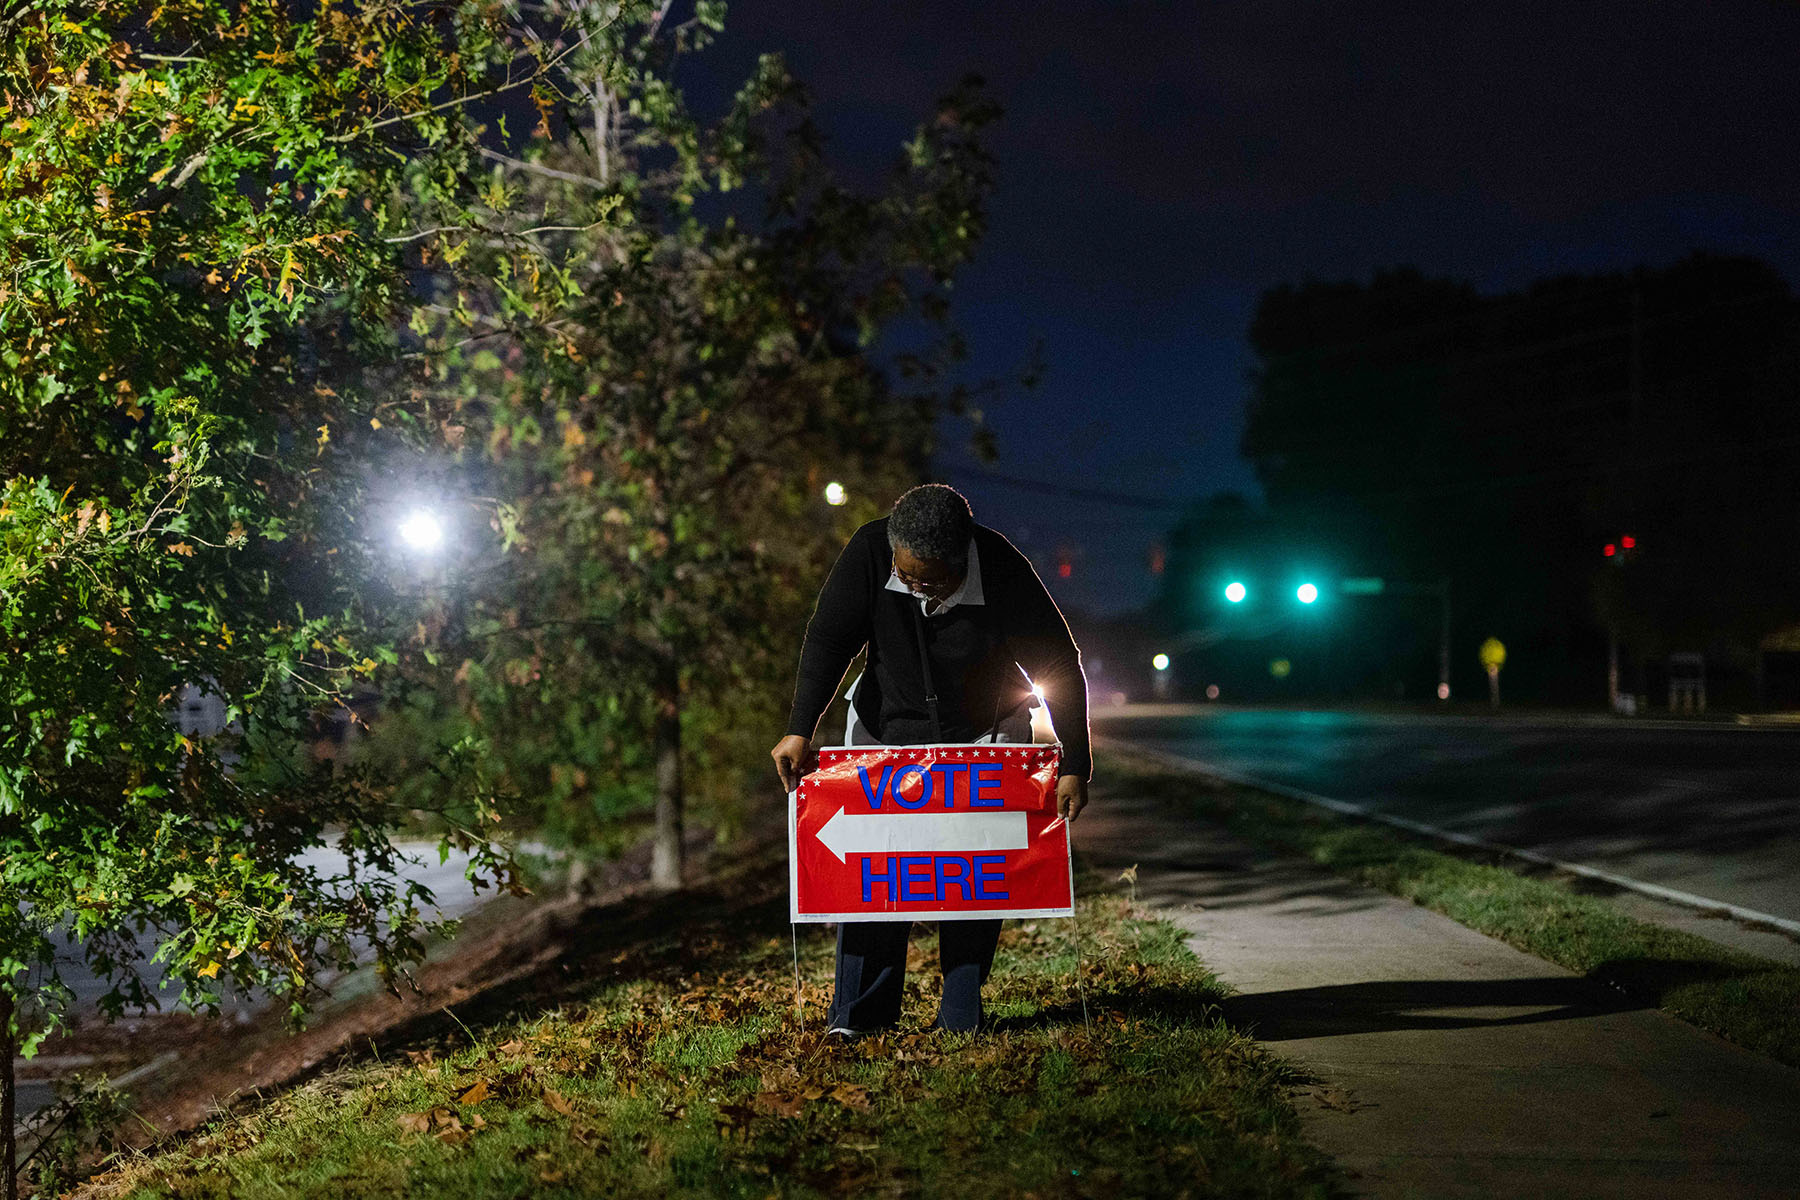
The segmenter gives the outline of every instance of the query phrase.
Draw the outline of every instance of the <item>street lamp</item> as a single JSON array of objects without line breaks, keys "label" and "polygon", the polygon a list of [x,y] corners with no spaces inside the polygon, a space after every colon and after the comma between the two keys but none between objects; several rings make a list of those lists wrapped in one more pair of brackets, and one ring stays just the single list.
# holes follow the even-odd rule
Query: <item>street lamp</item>
[{"label": "street lamp", "polygon": [[1224,595],[1228,602],[1235,604],[1243,602],[1248,594],[1244,583],[1235,580],[1227,584],[1224,590]]},{"label": "street lamp", "polygon": [[409,550],[422,554],[433,554],[441,548],[446,537],[443,525],[436,515],[426,509],[418,508],[410,511],[400,521],[397,529],[400,538]]},{"label": "street lamp", "polygon": [[1170,657],[1165,653],[1158,653],[1153,657],[1152,662],[1153,668],[1159,672],[1166,672],[1170,666]]},{"label": "street lamp", "polygon": [[827,504],[835,507],[843,505],[847,499],[847,491],[839,481],[831,481],[824,487],[824,498]]},{"label": "street lamp", "polygon": [[1300,603],[1310,605],[1318,599],[1319,589],[1312,582],[1304,582],[1296,589],[1296,597]]}]

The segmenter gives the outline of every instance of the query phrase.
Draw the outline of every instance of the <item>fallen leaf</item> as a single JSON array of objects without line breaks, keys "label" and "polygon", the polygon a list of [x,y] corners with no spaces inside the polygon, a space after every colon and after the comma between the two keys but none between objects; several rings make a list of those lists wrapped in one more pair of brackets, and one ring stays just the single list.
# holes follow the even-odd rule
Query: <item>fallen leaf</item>
[{"label": "fallen leaf", "polygon": [[719,1104],[715,1121],[719,1137],[735,1136],[742,1140],[747,1136],[746,1129],[756,1114],[756,1110],[749,1105],[739,1103]]},{"label": "fallen leaf", "polygon": [[417,1134],[427,1132],[431,1125],[431,1114],[426,1112],[402,1114],[398,1119],[398,1123],[403,1133]]},{"label": "fallen leaf", "polygon": [[831,1098],[847,1107],[860,1111],[867,1111],[871,1105],[866,1086],[855,1084],[838,1084],[831,1089]]},{"label": "fallen leaf", "polygon": [[543,1089],[542,1098],[545,1104],[554,1111],[567,1116],[573,1114],[573,1107],[567,1099],[554,1089],[547,1087]]},{"label": "fallen leaf", "polygon": [[758,1112],[790,1118],[798,1117],[803,1109],[805,1101],[801,1097],[774,1091],[762,1091],[755,1094],[752,1103]]},{"label": "fallen leaf", "polygon": [[486,1080],[480,1080],[468,1089],[457,1098],[457,1104],[470,1106],[478,1105],[490,1095],[489,1088]]}]

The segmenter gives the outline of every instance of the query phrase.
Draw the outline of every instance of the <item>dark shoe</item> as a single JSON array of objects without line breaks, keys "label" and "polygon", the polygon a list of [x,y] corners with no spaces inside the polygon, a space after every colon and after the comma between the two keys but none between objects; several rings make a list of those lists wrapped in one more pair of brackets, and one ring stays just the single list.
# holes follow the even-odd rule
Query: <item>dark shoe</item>
[{"label": "dark shoe", "polygon": [[875,1037],[889,1032],[893,1029],[892,1025],[866,1029],[859,1029],[838,1025],[834,1025],[828,1028],[824,1036],[828,1040],[847,1042],[869,1037]]}]

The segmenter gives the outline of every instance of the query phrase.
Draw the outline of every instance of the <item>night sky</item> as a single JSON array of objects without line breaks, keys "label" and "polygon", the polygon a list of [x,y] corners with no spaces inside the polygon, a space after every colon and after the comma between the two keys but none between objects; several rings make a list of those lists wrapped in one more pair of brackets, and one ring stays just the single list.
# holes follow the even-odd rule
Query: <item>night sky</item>
[{"label": "night sky", "polygon": [[[960,283],[960,322],[974,345],[969,378],[1014,374],[1041,336],[1049,372],[1037,392],[1013,391],[987,409],[1002,455],[990,468],[977,466],[948,422],[937,474],[969,495],[978,516],[1030,552],[1064,608],[1113,613],[1140,606],[1153,590],[1148,554],[1184,502],[1224,489],[1258,493],[1237,450],[1250,361],[1244,338],[1259,293],[1277,282],[1367,277],[1376,268],[1406,264],[1501,291],[1553,273],[1664,264],[1698,248],[1758,255],[1800,282],[1800,6],[1768,0],[1588,0],[1524,4],[1080,3],[1068,0],[903,3],[890,0],[733,0],[724,39],[707,60],[740,78],[757,52],[780,50],[814,91],[818,120],[853,171],[882,167],[935,99],[968,70],[983,74],[1006,113],[990,139],[1001,177],[984,246]],[[1024,490],[993,474],[1165,502],[1164,508]],[[1058,546],[1073,551],[1072,576],[1055,577]]]}]

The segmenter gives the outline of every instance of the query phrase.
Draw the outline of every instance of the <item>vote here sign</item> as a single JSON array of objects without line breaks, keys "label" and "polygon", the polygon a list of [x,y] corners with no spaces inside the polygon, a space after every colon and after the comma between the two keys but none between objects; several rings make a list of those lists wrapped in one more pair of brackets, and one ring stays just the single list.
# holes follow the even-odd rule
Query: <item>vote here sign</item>
[{"label": "vote here sign", "polygon": [[819,768],[805,776],[790,800],[791,920],[813,923],[914,918],[934,920],[1071,916],[1073,888],[1067,824],[1056,814],[1057,745],[987,745],[822,748]]}]

